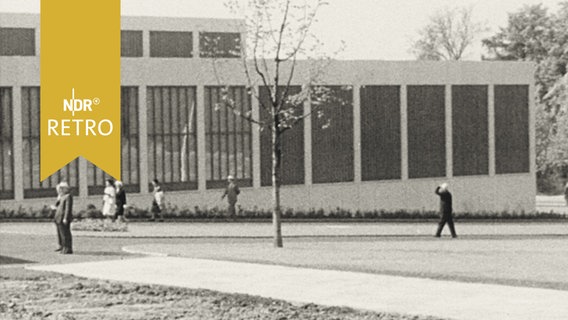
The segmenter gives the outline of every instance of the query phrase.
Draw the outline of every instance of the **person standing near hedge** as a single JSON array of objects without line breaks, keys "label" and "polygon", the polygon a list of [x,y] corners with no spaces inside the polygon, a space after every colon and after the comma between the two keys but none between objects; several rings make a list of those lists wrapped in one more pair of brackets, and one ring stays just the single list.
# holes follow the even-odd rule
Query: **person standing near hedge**
[{"label": "person standing near hedge", "polygon": [[105,186],[103,198],[103,202],[102,213],[105,218],[111,218],[115,216],[116,207],[115,203],[116,199],[116,192],[113,179],[107,179],[105,182]]},{"label": "person standing near hedge", "polygon": [[448,183],[444,183],[436,188],[435,192],[440,198],[440,211],[441,217],[435,237],[440,237],[443,227],[447,222],[448,225],[453,239],[457,237],[454,226],[453,220],[452,196],[448,189]]},{"label": "person standing near hedge", "polygon": [[236,215],[236,211],[235,206],[237,202],[237,197],[240,193],[239,187],[238,186],[235,181],[234,177],[230,174],[227,178],[228,182],[228,185],[224,192],[224,193],[221,198],[222,200],[226,196],[227,196],[228,202],[228,212],[229,218],[233,219]]},{"label": "person standing near hedge", "polygon": [[115,182],[116,192],[116,200],[115,198],[116,209],[114,219],[123,222],[125,222],[124,213],[124,211],[127,205],[126,195],[122,181],[117,181]]},{"label": "person standing near hedge", "polygon": [[58,194],[56,205],[54,207],[55,210],[54,221],[57,227],[58,240],[60,247],[55,251],[60,251],[61,254],[73,254],[72,244],[71,225],[73,217],[73,198],[71,194],[69,185],[65,182],[61,182],[56,187]]},{"label": "person standing near hedge", "polygon": [[155,178],[152,182],[153,189],[152,194],[153,192],[153,198],[151,210],[152,216],[150,220],[151,221],[155,221],[157,215],[161,216],[160,217],[160,222],[164,222],[163,214],[163,210],[165,194],[160,185],[158,180]]}]

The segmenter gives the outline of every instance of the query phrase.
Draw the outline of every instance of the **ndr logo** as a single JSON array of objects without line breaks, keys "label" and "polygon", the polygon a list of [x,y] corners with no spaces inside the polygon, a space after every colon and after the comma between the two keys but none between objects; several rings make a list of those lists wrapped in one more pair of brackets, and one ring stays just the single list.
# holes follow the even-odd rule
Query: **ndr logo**
[{"label": "ndr logo", "polygon": [[72,112],[73,117],[75,112],[90,111],[92,112],[91,105],[97,105],[101,102],[99,98],[89,99],[75,99],[74,88],[72,88],[72,95],[71,99],[64,99],[64,103],[63,110]]}]

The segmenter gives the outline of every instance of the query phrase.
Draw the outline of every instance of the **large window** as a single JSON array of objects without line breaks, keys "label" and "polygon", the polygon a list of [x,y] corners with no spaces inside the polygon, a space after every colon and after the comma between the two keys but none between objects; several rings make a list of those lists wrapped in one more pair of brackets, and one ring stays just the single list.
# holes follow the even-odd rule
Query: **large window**
[{"label": "large window", "polygon": [[[121,178],[127,192],[139,192],[140,188],[139,181],[140,170],[139,169],[139,129],[138,114],[139,110],[138,97],[138,87],[123,87],[121,89]],[[88,178],[89,194],[102,194],[104,190],[105,180],[111,177],[89,162],[88,169]]]},{"label": "large window", "polygon": [[207,158],[207,188],[218,188],[226,186],[226,177],[231,174],[236,178],[241,186],[252,186],[252,158],[251,135],[251,123],[234,113],[240,113],[244,115],[251,110],[251,99],[245,87],[215,87],[205,87],[205,118]]},{"label": "large window", "polygon": [[39,197],[56,197],[55,186],[61,181],[66,181],[72,188],[73,195],[78,193],[77,187],[79,178],[78,165],[78,159],[74,160],[42,182],[40,182],[40,87],[22,87],[21,101],[22,109],[22,123],[24,186],[24,197],[28,198]]},{"label": "large window", "polygon": [[35,55],[35,30],[32,28],[0,28],[0,56],[31,56]]},{"label": "large window", "polygon": [[409,178],[440,177],[445,176],[446,162],[445,133],[445,86],[423,85],[425,86],[408,86],[407,90],[408,138],[408,162]]},{"label": "large window", "polygon": [[121,57],[142,57],[143,53],[143,35],[142,31],[126,30],[121,30]]},{"label": "large window", "polygon": [[363,86],[360,91],[361,111],[361,161],[362,181],[375,180],[400,179],[401,175],[400,110],[400,86]]},{"label": "large window", "polygon": [[312,163],[313,183],[325,183],[349,181],[353,181],[354,174],[353,147],[353,122],[352,89],[340,86],[328,86],[321,96],[326,98],[318,102],[318,97],[312,97]]},{"label": "large window", "polygon": [[13,164],[13,136],[12,131],[13,127],[12,118],[12,110],[13,106],[12,101],[12,93],[11,88],[0,87],[0,199],[6,199],[13,198],[14,187],[13,186],[14,179]]},{"label": "large window", "polygon": [[452,110],[453,176],[476,175],[488,174],[488,111],[487,86],[477,85],[456,85],[452,87]]},{"label": "large window", "polygon": [[207,32],[199,32],[200,50],[199,57],[206,58],[233,58],[241,56],[241,40],[240,33]]},{"label": "large window", "polygon": [[529,130],[528,119],[529,106],[528,93],[529,87],[526,85],[496,85],[494,90],[495,112],[495,148],[496,174],[530,172],[529,158]]},{"label": "large window", "polygon": [[191,32],[157,31],[150,31],[150,57],[192,57],[193,52],[193,38]]},{"label": "large window", "polygon": [[[282,153],[281,172],[281,185],[304,184],[304,126],[303,122],[299,122],[295,126],[288,130],[282,135],[281,146]],[[272,186],[272,130],[265,129],[261,131],[260,137],[261,149],[261,186]],[[269,92],[266,87],[260,87],[260,99],[264,106],[260,105],[261,120],[270,122],[270,113],[263,108],[270,108]],[[289,97],[298,94],[301,90],[301,86],[294,86],[289,88]],[[295,107],[297,117],[303,114],[303,107]]]},{"label": "large window", "polygon": [[196,131],[196,103],[194,87],[177,87],[173,86],[163,87],[147,87],[148,148],[149,180],[156,178],[169,190],[176,190],[197,189],[197,154]]}]

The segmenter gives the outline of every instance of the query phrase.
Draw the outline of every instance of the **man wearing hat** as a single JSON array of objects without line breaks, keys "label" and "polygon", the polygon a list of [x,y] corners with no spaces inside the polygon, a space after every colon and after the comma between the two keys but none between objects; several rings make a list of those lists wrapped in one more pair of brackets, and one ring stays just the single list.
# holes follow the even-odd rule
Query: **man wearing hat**
[{"label": "man wearing hat", "polygon": [[448,224],[452,237],[455,238],[457,237],[454,226],[452,214],[452,196],[448,189],[448,183],[443,183],[436,188],[435,192],[440,198],[440,208],[441,218],[435,237],[440,237],[443,228],[446,223]]},{"label": "man wearing hat", "polygon": [[236,211],[235,206],[237,202],[237,196],[239,195],[240,191],[237,185],[233,176],[229,175],[227,178],[228,181],[228,185],[224,193],[220,199],[224,199],[226,195],[227,196],[228,202],[228,214],[230,218],[234,218],[236,214]]}]

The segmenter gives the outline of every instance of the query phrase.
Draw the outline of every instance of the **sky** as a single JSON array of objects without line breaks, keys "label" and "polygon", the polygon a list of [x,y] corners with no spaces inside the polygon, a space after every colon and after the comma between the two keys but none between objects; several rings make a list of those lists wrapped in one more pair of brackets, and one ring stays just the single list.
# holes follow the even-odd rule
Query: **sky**
[{"label": "sky", "polygon": [[[331,53],[336,51],[344,41],[345,48],[335,57],[339,59],[356,60],[411,60],[415,57],[409,52],[410,44],[416,37],[418,31],[436,11],[449,7],[473,7],[474,20],[487,24],[488,31],[475,40],[475,44],[466,53],[465,60],[480,60],[482,54],[481,39],[492,35],[507,24],[508,13],[517,11],[524,6],[541,3],[552,11],[557,11],[560,0],[327,0],[329,4],[320,9],[317,22],[311,30],[324,44],[323,50]],[[217,18],[237,18],[224,5],[224,0],[121,0],[122,15],[137,16],[192,17]],[[21,12],[40,13],[40,0],[0,0],[0,12]]]}]

